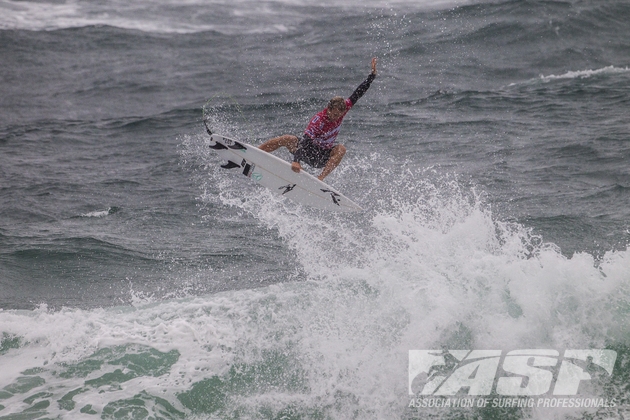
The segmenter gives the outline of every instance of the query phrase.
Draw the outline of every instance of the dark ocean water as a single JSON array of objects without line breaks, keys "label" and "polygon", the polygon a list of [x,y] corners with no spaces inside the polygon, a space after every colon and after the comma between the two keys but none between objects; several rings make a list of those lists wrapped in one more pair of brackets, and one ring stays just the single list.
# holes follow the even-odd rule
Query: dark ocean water
[{"label": "dark ocean water", "polygon": [[[630,4],[626,1],[360,2],[250,1],[20,1],[0,0],[0,419],[73,418],[361,419],[450,418],[620,419],[629,417],[630,273],[630,24]],[[613,375],[604,383],[581,389],[579,394],[616,399],[616,407],[580,409],[411,409],[408,388],[409,349],[613,349],[619,354]],[[379,76],[344,121],[339,140],[349,149],[343,163],[327,180],[367,210],[359,215],[339,215],[303,208],[219,167],[222,162],[208,149],[201,119],[205,103],[216,132],[257,144],[277,134],[301,134],[307,122],[334,95],[349,95],[368,74],[371,56],[379,57]]]}]

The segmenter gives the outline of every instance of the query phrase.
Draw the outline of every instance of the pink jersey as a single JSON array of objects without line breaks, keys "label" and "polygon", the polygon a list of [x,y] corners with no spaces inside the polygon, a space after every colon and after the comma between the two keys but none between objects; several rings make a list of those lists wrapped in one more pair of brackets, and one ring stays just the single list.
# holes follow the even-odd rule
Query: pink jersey
[{"label": "pink jersey", "polygon": [[345,99],[346,110],[337,121],[330,121],[327,116],[327,109],[325,109],[315,115],[311,120],[305,130],[304,134],[310,138],[316,145],[324,149],[330,149],[334,147],[337,136],[339,132],[342,121],[348,111],[352,108],[353,104],[350,99]]}]

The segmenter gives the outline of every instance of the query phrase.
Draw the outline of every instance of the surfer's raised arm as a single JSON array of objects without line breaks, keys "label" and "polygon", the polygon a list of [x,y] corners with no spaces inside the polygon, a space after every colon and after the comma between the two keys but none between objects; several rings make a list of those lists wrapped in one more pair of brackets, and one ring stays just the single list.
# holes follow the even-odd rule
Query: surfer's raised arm
[{"label": "surfer's raised arm", "polygon": [[259,146],[262,151],[271,152],[284,145],[294,156],[292,170],[299,173],[301,169],[301,162],[305,162],[314,168],[324,168],[318,178],[322,180],[338,166],[346,152],[345,146],[335,143],[344,117],[347,113],[369,88],[376,75],[377,58],[373,57],[371,63],[371,72],[367,79],[359,85],[349,98],[345,99],[337,95],[330,100],[327,107],[318,113],[311,119],[304,132],[301,139],[296,136],[288,134],[271,139]]},{"label": "surfer's raised arm", "polygon": [[375,78],[377,73],[376,66],[377,62],[377,58],[375,56],[372,60],[371,65],[372,70],[370,74],[366,80],[359,85],[349,98],[353,105],[362,97],[369,88],[372,82]]}]

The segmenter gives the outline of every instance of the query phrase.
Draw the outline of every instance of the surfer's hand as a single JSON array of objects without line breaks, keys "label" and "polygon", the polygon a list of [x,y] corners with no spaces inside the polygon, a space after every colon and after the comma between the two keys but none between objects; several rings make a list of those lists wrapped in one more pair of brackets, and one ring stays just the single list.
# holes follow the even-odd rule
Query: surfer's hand
[{"label": "surfer's hand", "polygon": [[301,169],[301,166],[299,162],[293,162],[292,161],[291,168],[294,172],[299,173]]},{"label": "surfer's hand", "polygon": [[377,58],[375,57],[373,57],[371,63],[372,74],[376,75],[377,73],[376,67],[377,63]]}]

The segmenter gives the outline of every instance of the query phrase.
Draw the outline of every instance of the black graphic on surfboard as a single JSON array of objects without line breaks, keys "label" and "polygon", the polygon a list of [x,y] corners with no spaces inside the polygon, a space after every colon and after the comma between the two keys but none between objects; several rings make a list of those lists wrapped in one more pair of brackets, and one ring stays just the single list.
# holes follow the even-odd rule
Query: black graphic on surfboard
[{"label": "black graphic on surfboard", "polygon": [[340,206],[340,195],[337,193],[333,191],[326,189],[321,189],[321,191],[326,193],[330,193],[332,200],[336,205]]},{"label": "black graphic on surfboard", "polygon": [[290,184],[288,185],[279,187],[278,189],[286,189],[282,192],[282,196],[283,195],[293,190],[297,184]]}]

